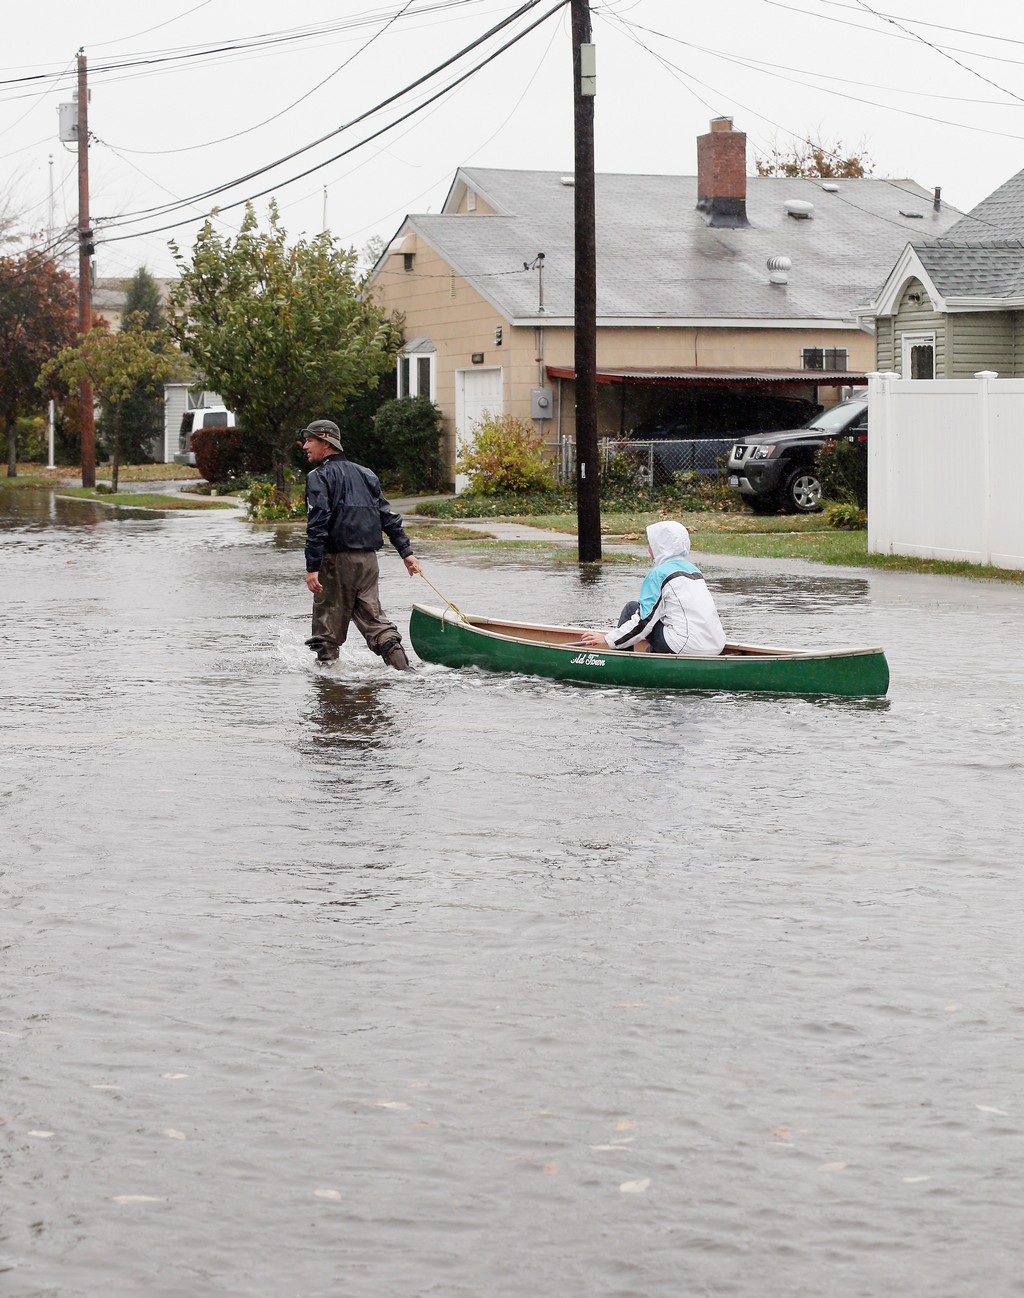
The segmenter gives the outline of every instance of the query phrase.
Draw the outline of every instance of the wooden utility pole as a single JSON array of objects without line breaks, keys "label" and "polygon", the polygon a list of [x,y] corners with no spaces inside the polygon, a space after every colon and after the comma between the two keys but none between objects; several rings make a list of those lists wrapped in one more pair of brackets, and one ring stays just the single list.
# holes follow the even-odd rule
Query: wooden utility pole
[{"label": "wooden utility pole", "polygon": [[574,89],[575,309],[574,342],[577,516],[578,522],[578,556],[581,563],[601,560],[600,511],[600,470],[597,433],[596,284],[595,180],[594,175],[594,115],[595,73],[589,0],[571,0]]},{"label": "wooden utility pole", "polygon": [[[92,275],[93,233],[90,225],[88,167],[88,103],[87,66],[84,51],[80,50],[77,57],[77,129],[79,208],[78,230],[79,246],[79,331],[83,337],[92,327]],[[94,414],[92,385],[84,381],[79,388],[82,484],[86,487],[96,487]]]}]

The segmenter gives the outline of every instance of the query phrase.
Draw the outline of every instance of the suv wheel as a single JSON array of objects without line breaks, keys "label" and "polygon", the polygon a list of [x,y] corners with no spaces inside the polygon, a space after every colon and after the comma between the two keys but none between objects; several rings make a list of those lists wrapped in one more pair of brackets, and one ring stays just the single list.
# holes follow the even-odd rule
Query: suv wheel
[{"label": "suv wheel", "polygon": [[788,507],[799,513],[811,513],[821,509],[821,485],[819,475],[813,467],[804,466],[794,471],[787,479],[784,489],[784,498]]}]

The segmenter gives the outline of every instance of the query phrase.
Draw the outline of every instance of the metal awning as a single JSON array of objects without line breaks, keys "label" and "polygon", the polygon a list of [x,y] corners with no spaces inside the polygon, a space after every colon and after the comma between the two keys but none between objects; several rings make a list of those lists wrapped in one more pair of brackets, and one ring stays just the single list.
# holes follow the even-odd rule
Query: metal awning
[{"label": "metal awning", "polygon": [[[693,369],[668,367],[655,369],[601,367],[597,373],[597,382],[603,384],[667,386],[714,386],[759,387],[768,384],[811,384],[819,386],[843,386],[866,385],[866,373],[846,370],[820,370]],[[576,376],[574,367],[546,366],[546,372],[550,379],[574,380]]]}]

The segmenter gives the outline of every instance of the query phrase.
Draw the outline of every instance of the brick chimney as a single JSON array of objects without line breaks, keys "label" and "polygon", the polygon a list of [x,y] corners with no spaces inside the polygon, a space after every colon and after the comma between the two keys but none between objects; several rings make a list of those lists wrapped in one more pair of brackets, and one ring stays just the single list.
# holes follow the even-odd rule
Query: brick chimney
[{"label": "brick chimney", "polygon": [[697,210],[703,213],[707,224],[717,227],[739,228],[748,226],[745,203],[746,193],[746,133],[733,131],[733,120],[727,116],[710,120],[710,133],[697,137]]}]

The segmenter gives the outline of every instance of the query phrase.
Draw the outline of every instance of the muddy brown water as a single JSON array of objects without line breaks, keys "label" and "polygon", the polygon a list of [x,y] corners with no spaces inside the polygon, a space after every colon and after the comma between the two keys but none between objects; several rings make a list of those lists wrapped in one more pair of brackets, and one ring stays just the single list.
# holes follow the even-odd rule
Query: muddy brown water
[{"label": "muddy brown water", "polygon": [[[413,677],[390,673],[358,643],[327,673],[310,665],[300,535],[219,515],[129,514],[24,490],[0,498],[2,888],[0,1291],[21,1298],[481,1298],[721,1295],[792,1298],[1023,1294],[1024,1032],[1021,671],[1024,591],[1013,586],[724,559],[705,562],[730,635],[776,643],[885,645],[893,676],[887,700],[825,700],[607,690],[427,666]],[[600,623],[634,593],[641,570],[496,559],[442,544],[422,551],[431,580],[467,610],[547,621]],[[437,600],[385,553],[382,599],[404,631],[412,599]]]}]

